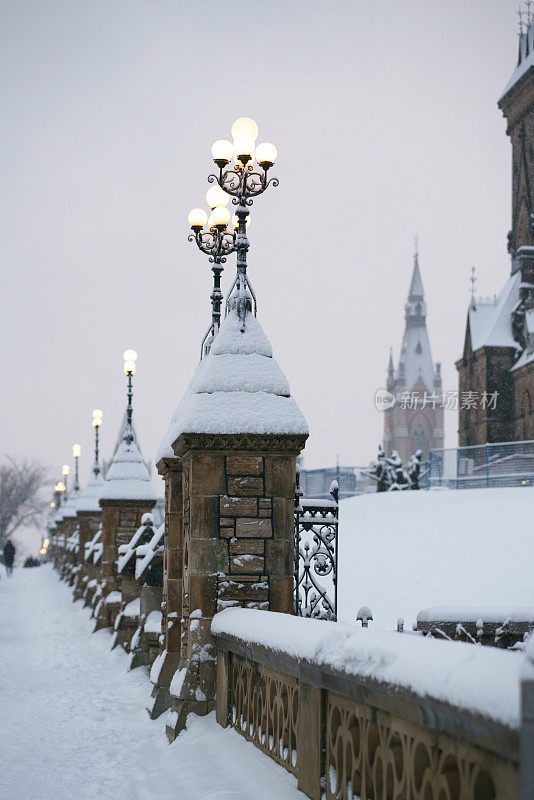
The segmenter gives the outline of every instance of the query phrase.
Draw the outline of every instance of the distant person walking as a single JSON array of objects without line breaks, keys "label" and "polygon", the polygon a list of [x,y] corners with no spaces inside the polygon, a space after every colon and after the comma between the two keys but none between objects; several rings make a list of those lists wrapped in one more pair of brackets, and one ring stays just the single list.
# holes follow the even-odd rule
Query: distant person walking
[{"label": "distant person walking", "polygon": [[16,549],[10,539],[8,539],[5,544],[3,548],[3,558],[6,568],[7,574],[10,575],[12,574],[14,560]]}]

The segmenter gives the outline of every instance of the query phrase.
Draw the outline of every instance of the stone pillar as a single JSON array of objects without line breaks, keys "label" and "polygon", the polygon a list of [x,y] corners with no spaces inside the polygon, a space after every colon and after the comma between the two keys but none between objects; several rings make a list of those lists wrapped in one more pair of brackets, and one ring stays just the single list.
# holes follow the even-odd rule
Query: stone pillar
[{"label": "stone pillar", "polygon": [[101,498],[100,503],[102,510],[102,540],[103,548],[101,568],[102,601],[97,617],[96,630],[113,625],[121,604],[121,597],[114,601],[107,601],[108,596],[113,592],[119,591],[119,583],[117,579],[116,566],[119,545],[128,543],[141,524],[143,514],[150,512],[155,504],[155,500],[114,500]]},{"label": "stone pillar", "polygon": [[183,502],[181,461],[177,458],[163,458],[157,465],[159,473],[165,480],[165,541],[163,595],[161,608],[163,615],[162,628],[165,639],[165,646],[160,655],[151,676],[154,685],[147,709],[151,718],[155,718],[169,708],[172,702],[169,692],[169,685],[179,663],[181,652],[182,586],[183,550]]},{"label": "stone pillar", "polygon": [[160,694],[174,671],[168,690],[174,702],[165,725],[171,741],[182,728],[190,711],[205,715],[215,707],[216,655],[210,628],[215,612],[233,606],[293,613],[293,511],[296,458],[304,446],[308,433],[307,423],[290,392],[289,384],[272,355],[272,348],[257,319],[252,315],[250,298],[241,286],[230,302],[230,310],[194,376],[185,397],[178,406],[160,446],[156,463],[166,482],[165,597],[165,650],[152,666],[151,679]]},{"label": "stone pillar", "polygon": [[212,618],[217,611],[232,606],[293,613],[293,512],[296,458],[303,448],[306,436],[247,435],[211,436],[186,434],[174,442],[174,449],[181,462],[183,494],[182,616],[180,662],[170,688],[174,713],[167,719],[167,733],[171,741],[184,726],[188,713],[207,714],[215,707],[216,653],[210,630]]},{"label": "stone pillar", "polygon": [[87,573],[87,566],[85,560],[85,546],[94,536],[98,530],[101,519],[101,511],[84,511],[78,510],[79,546],[77,561],[80,568],[74,589],[74,601],[82,598],[85,588]]}]

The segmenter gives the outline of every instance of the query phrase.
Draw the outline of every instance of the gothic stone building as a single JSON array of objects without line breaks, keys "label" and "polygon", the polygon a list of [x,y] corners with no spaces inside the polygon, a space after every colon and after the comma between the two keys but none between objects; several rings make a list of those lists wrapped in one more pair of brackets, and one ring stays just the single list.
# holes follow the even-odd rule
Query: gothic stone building
[{"label": "gothic stone building", "polygon": [[[520,36],[518,63],[498,104],[507,120],[507,132],[512,142],[512,229],[508,235],[508,248],[511,258],[511,274],[495,302],[476,302],[473,298],[468,313],[463,356],[456,364],[459,374],[459,397],[465,397],[464,392],[475,392],[478,400],[476,407],[466,408],[459,404],[459,446],[534,439],[534,18]],[[497,393],[495,404],[480,403],[485,392],[488,398]]]},{"label": "gothic stone building", "polygon": [[387,389],[395,396],[395,404],[384,412],[384,436],[383,441],[385,453],[389,456],[395,449],[405,464],[415,450],[421,450],[426,461],[430,449],[443,447],[444,432],[443,425],[442,388],[440,364],[433,365],[429,338],[426,326],[426,309],[423,286],[416,252],[408,298],[405,308],[405,327],[398,366],[395,371],[391,352],[388,368]]}]

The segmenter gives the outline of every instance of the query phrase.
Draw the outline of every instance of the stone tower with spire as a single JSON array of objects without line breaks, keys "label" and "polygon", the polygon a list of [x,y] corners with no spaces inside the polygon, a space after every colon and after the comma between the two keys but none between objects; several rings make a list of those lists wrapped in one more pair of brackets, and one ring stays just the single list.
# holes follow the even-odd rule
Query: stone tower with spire
[{"label": "stone tower with spire", "polygon": [[427,460],[430,449],[443,447],[444,440],[441,371],[439,362],[434,367],[426,323],[426,306],[416,244],[413,271],[407,301],[405,305],[405,327],[397,370],[395,367],[391,350],[387,372],[387,388],[395,400],[394,404],[384,412],[384,449],[387,457],[396,449],[404,464],[416,450],[422,450],[423,460]]},{"label": "stone tower with spire", "polygon": [[508,235],[508,249],[511,259],[511,273],[497,298],[489,301],[472,300],[468,310],[463,353],[456,364],[459,375],[459,399],[470,396],[476,399],[476,404],[459,403],[459,446],[534,439],[534,22],[529,5],[526,23],[521,20],[518,61],[498,103],[507,121],[507,133],[512,143],[512,210],[511,229]]}]

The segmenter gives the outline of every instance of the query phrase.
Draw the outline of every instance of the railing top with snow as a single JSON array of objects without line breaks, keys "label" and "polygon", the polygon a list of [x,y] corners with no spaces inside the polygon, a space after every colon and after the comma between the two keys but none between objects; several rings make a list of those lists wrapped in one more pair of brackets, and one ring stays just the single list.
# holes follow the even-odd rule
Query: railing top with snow
[{"label": "railing top with snow", "polygon": [[399,700],[419,706],[417,713],[430,726],[441,730],[465,728],[473,738],[491,730],[499,739],[507,738],[506,729],[516,730],[519,726],[520,669],[526,658],[520,653],[473,646],[459,642],[449,642],[393,632],[366,629],[341,623],[332,623],[270,612],[233,608],[218,613],[212,621],[212,631],[221,647],[281,670],[306,682],[364,702],[379,697],[379,707],[398,706]]}]

